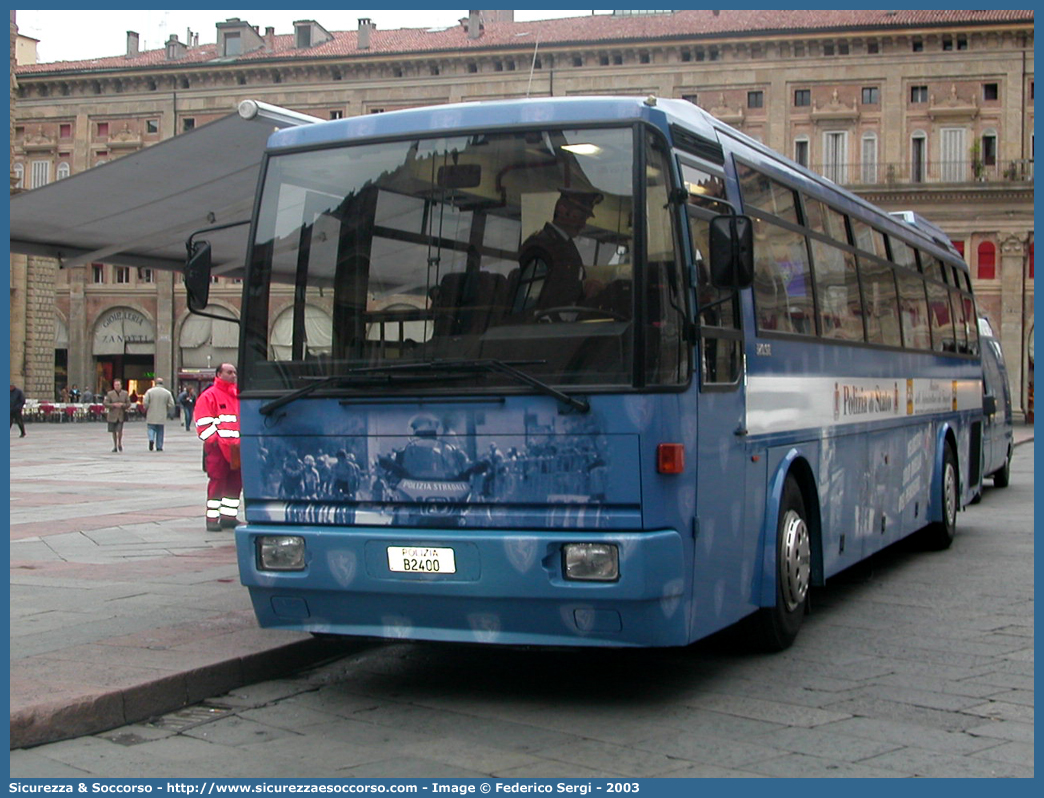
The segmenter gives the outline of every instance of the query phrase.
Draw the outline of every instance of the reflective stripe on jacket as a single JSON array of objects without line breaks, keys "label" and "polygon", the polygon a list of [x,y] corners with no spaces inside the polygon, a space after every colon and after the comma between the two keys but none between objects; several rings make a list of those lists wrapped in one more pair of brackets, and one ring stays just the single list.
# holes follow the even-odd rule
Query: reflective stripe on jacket
[{"label": "reflective stripe on jacket", "polygon": [[200,395],[195,404],[194,415],[197,435],[204,443],[205,447],[219,445],[228,462],[233,462],[231,448],[239,446],[239,406],[237,386],[219,379]]}]

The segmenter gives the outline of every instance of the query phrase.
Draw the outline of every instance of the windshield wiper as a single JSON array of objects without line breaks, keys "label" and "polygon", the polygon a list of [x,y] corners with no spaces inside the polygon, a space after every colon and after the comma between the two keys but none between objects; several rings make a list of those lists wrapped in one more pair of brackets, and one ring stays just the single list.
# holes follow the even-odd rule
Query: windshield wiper
[{"label": "windshield wiper", "polygon": [[372,373],[377,374],[384,373],[428,371],[484,371],[502,374],[531,387],[583,413],[588,412],[590,408],[589,401],[565,393],[516,367],[522,365],[544,364],[544,360],[503,361],[495,359],[470,360],[446,360],[437,359],[429,361],[352,369],[354,374]]},{"label": "windshield wiper", "polygon": [[258,411],[263,415],[268,415],[294,401],[310,394],[324,387],[345,382],[358,382],[358,376],[353,370],[346,373],[317,378],[311,383],[275,399],[261,406]]},{"label": "windshield wiper", "polygon": [[583,413],[589,412],[590,406],[587,400],[569,395],[521,370],[515,366],[545,363],[540,360],[518,361],[503,361],[494,359],[474,360],[437,360],[353,368],[342,374],[327,376],[269,402],[259,408],[261,414],[268,415],[294,401],[325,387],[343,382],[352,382],[369,375],[376,377],[384,374],[389,382],[394,375],[404,373],[451,371],[484,371],[502,374],[531,387]]}]

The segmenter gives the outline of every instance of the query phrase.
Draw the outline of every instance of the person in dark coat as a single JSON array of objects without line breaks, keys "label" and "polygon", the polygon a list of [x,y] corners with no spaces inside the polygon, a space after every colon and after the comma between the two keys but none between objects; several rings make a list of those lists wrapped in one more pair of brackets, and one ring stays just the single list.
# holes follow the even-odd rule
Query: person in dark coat
[{"label": "person in dark coat", "polygon": [[573,240],[583,229],[594,214],[594,207],[605,198],[601,193],[562,189],[555,205],[553,217],[542,229],[528,237],[523,243],[519,253],[520,270],[511,308],[516,313],[555,307],[575,306],[581,304],[588,292],[584,286],[585,274],[582,258]]},{"label": "person in dark coat", "polygon": [[20,437],[26,437],[26,433],[22,413],[23,408],[25,404],[25,396],[21,389],[11,383],[10,388],[10,426],[17,424],[20,430]]}]

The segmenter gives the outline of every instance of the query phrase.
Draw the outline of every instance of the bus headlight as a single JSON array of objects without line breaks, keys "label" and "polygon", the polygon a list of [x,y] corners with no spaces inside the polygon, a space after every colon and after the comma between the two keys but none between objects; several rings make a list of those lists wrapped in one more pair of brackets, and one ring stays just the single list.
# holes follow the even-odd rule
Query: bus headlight
[{"label": "bus headlight", "polygon": [[305,570],[305,543],[303,538],[299,536],[258,536],[257,541],[258,566],[260,570],[285,571]]},{"label": "bus headlight", "polygon": [[601,543],[576,543],[563,545],[563,571],[565,579],[587,581],[616,581],[619,577],[619,565],[618,548],[615,544]]}]

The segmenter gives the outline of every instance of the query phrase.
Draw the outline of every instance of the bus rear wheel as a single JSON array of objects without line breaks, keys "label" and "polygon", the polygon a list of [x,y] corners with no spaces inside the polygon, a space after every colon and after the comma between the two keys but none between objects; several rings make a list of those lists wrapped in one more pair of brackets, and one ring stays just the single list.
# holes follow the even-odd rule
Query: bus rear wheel
[{"label": "bus rear wheel", "polygon": [[758,610],[753,619],[754,642],[759,649],[768,652],[782,651],[790,646],[795,640],[807,610],[811,571],[811,541],[804,501],[796,479],[788,475],[782,494],[777,529],[776,572],[776,605]]},{"label": "bus rear wheel", "polygon": [[940,551],[949,548],[953,541],[956,530],[956,519],[959,502],[959,477],[956,457],[951,446],[947,443],[943,455],[943,461],[938,500],[942,509],[942,520],[931,523],[922,530],[921,543],[926,549]]}]

